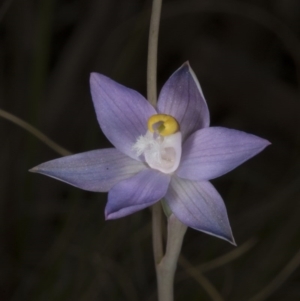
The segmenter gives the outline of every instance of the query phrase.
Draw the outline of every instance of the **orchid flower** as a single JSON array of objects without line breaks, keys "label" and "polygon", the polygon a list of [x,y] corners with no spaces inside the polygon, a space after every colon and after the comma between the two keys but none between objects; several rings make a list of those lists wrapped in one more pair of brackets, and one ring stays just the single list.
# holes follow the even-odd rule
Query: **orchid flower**
[{"label": "orchid flower", "polygon": [[103,132],[115,148],[95,150],[64,157],[38,165],[31,170],[54,178],[85,190],[97,192],[108,192],[108,200],[105,210],[105,219],[114,219],[123,217],[150,206],[163,199],[173,214],[184,224],[195,229],[228,241],[235,244],[223,199],[209,181],[225,174],[263,150],[270,143],[266,140],[240,131],[221,127],[209,127],[210,121],[208,107],[199,83],[189,64],[185,63],[170,77],[163,87],[159,96],[156,109],[138,92],[121,85],[101,74],[92,73],[90,81],[92,97],[98,121]]}]

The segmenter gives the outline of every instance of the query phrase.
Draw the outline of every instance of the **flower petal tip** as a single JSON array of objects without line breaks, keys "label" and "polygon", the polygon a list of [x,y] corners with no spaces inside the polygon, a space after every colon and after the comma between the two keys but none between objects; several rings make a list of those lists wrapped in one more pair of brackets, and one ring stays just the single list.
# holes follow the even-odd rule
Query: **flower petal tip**
[{"label": "flower petal tip", "polygon": [[106,222],[108,220],[110,220],[114,218],[110,215],[112,214],[110,214],[106,212],[105,213],[105,218]]},{"label": "flower petal tip", "polygon": [[28,170],[29,172],[36,173],[43,173],[43,171],[47,171],[42,169],[44,168],[39,167],[43,164],[39,164],[41,165],[38,165]]},{"label": "flower petal tip", "polygon": [[228,240],[227,238],[227,241],[234,246],[237,247],[237,244],[233,236]]},{"label": "flower petal tip", "polygon": [[[110,203],[107,203],[104,211],[104,216],[106,221],[111,220],[117,219],[123,217],[122,213],[121,215],[122,209],[118,210],[113,210],[109,204]],[[125,216],[127,215],[125,214],[123,215]]]},{"label": "flower petal tip", "polygon": [[271,142],[265,139],[258,137],[256,138],[258,138],[257,143],[257,149],[259,149],[259,151],[257,153],[261,152],[263,150],[267,147],[272,144]]},{"label": "flower petal tip", "polygon": [[112,83],[114,84],[115,82],[111,80],[111,79],[104,75],[96,72],[91,72],[90,75],[90,84],[91,88],[98,89],[100,88],[103,89],[105,88],[107,84]]},{"label": "flower petal tip", "polygon": [[105,211],[105,220],[112,220],[121,218],[131,214],[130,208],[125,208],[115,211],[109,210],[112,209],[107,207],[109,206],[106,206]]},{"label": "flower petal tip", "polygon": [[181,70],[185,70],[187,72],[191,73],[192,68],[191,67],[189,61],[187,61],[183,63],[177,70],[177,71]]},{"label": "flower petal tip", "polygon": [[182,64],[182,67],[186,66],[190,68],[190,64],[188,60]]},{"label": "flower petal tip", "polygon": [[272,143],[270,141],[266,140],[265,141],[266,147],[270,145],[272,145]]},{"label": "flower petal tip", "polygon": [[[216,237],[226,241],[233,245],[233,246],[237,246],[236,242],[231,231],[231,230],[230,228],[230,233],[218,233],[207,231],[202,231],[205,233]],[[197,228],[196,230],[198,230]]]},{"label": "flower petal tip", "polygon": [[91,81],[93,79],[95,79],[100,76],[100,74],[96,72],[92,72],[90,73],[90,77]]}]

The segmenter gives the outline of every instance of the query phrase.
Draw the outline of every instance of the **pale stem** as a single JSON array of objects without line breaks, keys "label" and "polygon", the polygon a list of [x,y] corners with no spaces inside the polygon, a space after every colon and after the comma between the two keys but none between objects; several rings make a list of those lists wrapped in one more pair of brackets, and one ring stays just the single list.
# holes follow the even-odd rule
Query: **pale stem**
[{"label": "pale stem", "polygon": [[[153,0],[152,11],[151,16],[149,33],[148,50],[147,75],[147,97],[149,102],[155,107],[157,100],[157,90],[156,86],[157,76],[157,51],[159,28],[160,17],[162,2],[162,0]],[[163,256],[163,250],[162,229],[161,225],[162,221],[162,208],[159,202],[153,206],[152,214],[153,248],[155,264],[158,264],[161,260]]]},{"label": "pale stem", "polygon": [[167,241],[166,252],[163,258],[160,263],[156,265],[157,276],[158,288],[158,301],[174,301],[174,276],[176,271],[178,259],[181,250],[183,239],[187,229],[187,226],[183,224],[172,214],[168,219],[168,224]]},{"label": "pale stem", "polygon": [[1,109],[0,110],[0,117],[1,117],[14,123],[33,135],[48,146],[59,154],[63,156],[71,155],[71,152],[70,152],[59,145],[49,138],[44,134],[40,131],[25,121],[12,114]]},{"label": "pale stem", "polygon": [[149,102],[154,106],[156,105],[157,99],[157,54],[158,43],[159,29],[161,9],[162,4],[162,0],[153,0],[151,17],[149,33],[148,48],[147,74],[147,97]]},{"label": "pale stem", "polygon": [[[173,301],[174,299],[173,285],[174,281],[174,277],[183,240],[187,227],[183,224],[172,214],[168,220],[168,227],[166,253],[163,256],[162,227],[162,210],[161,205],[158,201],[153,207],[152,214],[153,243],[154,257],[156,269],[158,288],[158,301]],[[149,102],[154,106],[156,106],[157,100],[157,52],[159,29],[160,16],[161,12],[162,0],[153,0],[152,12],[151,17],[150,24],[148,48],[147,77],[147,97]]]},{"label": "pale stem", "polygon": [[154,259],[155,265],[159,264],[161,261],[163,257],[163,249],[162,228],[162,216],[163,214],[160,201],[158,202],[152,206],[152,233],[153,247]]}]

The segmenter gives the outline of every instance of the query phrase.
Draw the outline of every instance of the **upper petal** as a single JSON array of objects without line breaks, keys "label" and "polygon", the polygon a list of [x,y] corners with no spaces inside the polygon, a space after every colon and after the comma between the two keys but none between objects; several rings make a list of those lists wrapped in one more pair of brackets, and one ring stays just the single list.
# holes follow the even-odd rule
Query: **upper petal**
[{"label": "upper petal", "polygon": [[187,62],[185,63],[170,77],[163,87],[160,93],[157,107],[159,112],[173,116],[180,124],[180,130],[183,136],[183,140],[196,130],[209,126],[210,118],[206,101],[199,83],[193,71]]},{"label": "upper petal", "polygon": [[198,131],[187,139],[183,146],[181,161],[180,165],[177,171],[177,175],[180,177],[192,180],[210,180],[225,174],[263,150],[270,142],[254,135],[231,129],[219,127],[210,127]]},{"label": "upper petal", "polygon": [[106,219],[114,219],[122,217],[143,209],[153,204],[161,199],[166,194],[170,180],[170,176],[151,169],[147,169],[142,171],[134,176],[117,184],[109,191],[108,198],[108,202],[105,211]]},{"label": "upper petal", "polygon": [[136,154],[132,149],[133,144],[135,143],[138,137],[145,134],[147,130],[147,122],[150,116],[156,114],[155,110],[145,98],[137,92],[124,86],[119,84],[105,76],[97,73],[92,73],[90,79],[91,93],[98,121],[103,132],[113,145],[119,150],[132,158],[139,160],[138,156]]},{"label": "upper petal", "polygon": [[39,165],[29,171],[40,173],[51,177],[85,190],[99,192],[107,192],[117,183],[132,176],[142,170],[146,168],[143,163],[132,159],[112,147],[108,149],[103,149],[86,152],[64,157],[46,162]]},{"label": "upper petal", "polygon": [[212,184],[206,181],[201,182],[197,182],[181,179],[175,176],[173,176],[167,193],[165,199],[171,210],[174,214],[181,222],[190,227],[195,229],[228,241],[233,244],[235,244],[228,218],[226,209],[223,200]]}]

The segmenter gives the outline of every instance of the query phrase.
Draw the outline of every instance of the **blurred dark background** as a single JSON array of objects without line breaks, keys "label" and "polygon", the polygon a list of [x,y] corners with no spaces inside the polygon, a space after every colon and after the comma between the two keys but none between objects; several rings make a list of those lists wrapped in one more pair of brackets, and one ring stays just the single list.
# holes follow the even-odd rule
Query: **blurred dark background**
[{"label": "blurred dark background", "polygon": [[[260,154],[227,175],[212,182],[224,198],[238,247],[234,247],[222,240],[189,229],[185,239],[175,284],[176,301],[218,300],[208,296],[203,276],[215,286],[225,300],[232,301],[287,301],[300,300],[300,270],[296,268],[300,262],[300,174],[300,103],[299,99],[300,77],[300,2],[296,0],[245,0],[241,1],[165,0],[163,8],[159,43],[158,82],[159,88],[181,64],[188,60],[200,81],[210,109],[212,124],[246,131],[270,140],[273,144]],[[31,301],[156,300],[156,285],[151,242],[151,210],[145,210],[123,219],[105,222],[103,217],[107,194],[88,193],[41,175],[27,173],[30,167],[61,156],[15,124],[0,117],[0,167],[0,300]],[[151,1],[139,0],[38,0],[2,0],[0,7],[0,108],[18,116],[36,127],[59,144],[74,153],[111,146],[98,127],[89,91],[89,73],[95,71],[103,74],[146,95],[146,66],[148,33]]]}]

